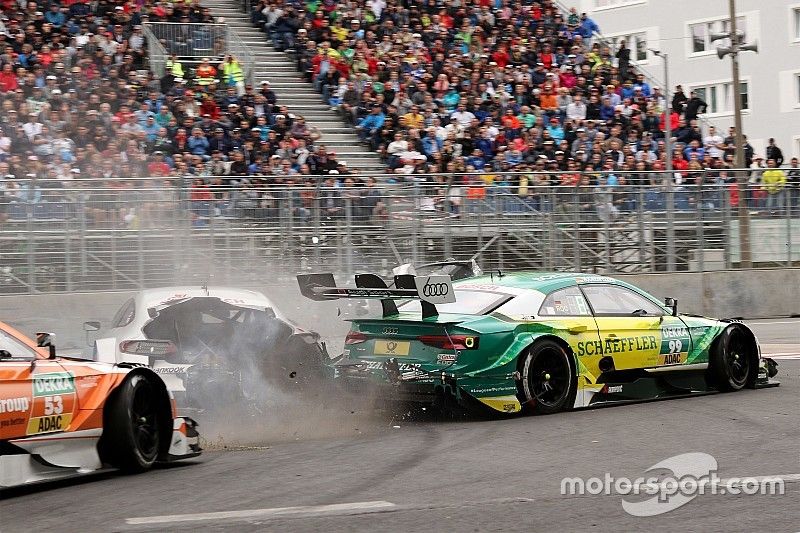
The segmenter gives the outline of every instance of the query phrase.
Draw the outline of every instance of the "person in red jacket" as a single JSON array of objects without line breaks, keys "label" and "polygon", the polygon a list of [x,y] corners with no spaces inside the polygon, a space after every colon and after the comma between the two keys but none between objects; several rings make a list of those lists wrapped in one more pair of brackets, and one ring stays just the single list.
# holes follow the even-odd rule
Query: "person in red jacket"
[{"label": "person in red jacket", "polygon": [[19,85],[17,76],[13,69],[12,65],[10,63],[6,63],[0,72],[0,92],[8,92],[15,91]]},{"label": "person in red jacket", "polygon": [[220,110],[218,105],[214,99],[213,99],[212,95],[208,94],[205,97],[200,107],[200,112],[201,116],[206,114],[210,115],[212,120],[218,120],[220,115]]}]

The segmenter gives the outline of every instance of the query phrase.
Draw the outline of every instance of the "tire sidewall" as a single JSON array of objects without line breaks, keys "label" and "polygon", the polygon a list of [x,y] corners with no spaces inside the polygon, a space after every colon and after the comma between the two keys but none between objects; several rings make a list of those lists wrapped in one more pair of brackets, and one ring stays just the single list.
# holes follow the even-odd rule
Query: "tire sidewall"
[{"label": "tire sidewall", "polygon": [[[559,343],[549,340],[542,340],[530,347],[526,352],[521,371],[520,379],[524,406],[533,413],[544,414],[548,414],[553,413],[571,408],[574,402],[577,380],[575,369],[575,365],[570,354]],[[556,407],[543,407],[535,398],[531,390],[530,377],[530,371],[532,364],[535,360],[545,349],[552,349],[558,352],[567,362],[569,369],[569,383],[568,392],[564,399]]]},{"label": "tire sidewall", "polygon": [[[158,391],[149,381],[149,377],[139,374],[133,374],[127,378],[117,391],[117,395],[110,403],[111,412],[107,421],[107,430],[110,434],[109,443],[116,467],[129,472],[140,472],[151,468],[157,459],[160,446],[156,446],[153,456],[146,455],[140,450],[135,437],[132,411],[135,395],[138,389],[149,383],[155,395]],[[160,433],[161,429],[158,417],[154,425],[157,438],[160,442],[161,437]],[[157,397],[152,400],[157,402]]]},{"label": "tire sidewall", "polygon": [[724,391],[736,391],[745,388],[751,377],[753,371],[752,358],[751,354],[744,354],[748,368],[747,376],[742,383],[738,383],[732,376],[731,369],[728,362],[728,356],[731,338],[735,332],[740,335],[746,335],[739,326],[733,325],[727,327],[721,335],[712,355],[711,363],[712,371],[720,389]]}]

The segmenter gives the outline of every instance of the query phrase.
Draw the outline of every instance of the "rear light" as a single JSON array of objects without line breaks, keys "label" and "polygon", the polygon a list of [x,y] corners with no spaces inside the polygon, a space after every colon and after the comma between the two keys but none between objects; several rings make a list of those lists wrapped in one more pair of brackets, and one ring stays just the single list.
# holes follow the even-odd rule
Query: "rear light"
[{"label": "rear light", "polygon": [[362,343],[367,341],[367,336],[363,333],[355,331],[350,331],[347,335],[345,341],[345,345],[350,345]]},{"label": "rear light", "polygon": [[426,345],[435,347],[440,349],[451,350],[456,350],[477,349],[479,337],[475,336],[455,335],[448,336],[446,335],[423,335],[418,338],[419,341]]},{"label": "rear light", "polygon": [[175,354],[177,350],[176,346],[170,341],[148,340],[128,340],[120,343],[120,352],[145,356],[162,357],[166,357]]}]

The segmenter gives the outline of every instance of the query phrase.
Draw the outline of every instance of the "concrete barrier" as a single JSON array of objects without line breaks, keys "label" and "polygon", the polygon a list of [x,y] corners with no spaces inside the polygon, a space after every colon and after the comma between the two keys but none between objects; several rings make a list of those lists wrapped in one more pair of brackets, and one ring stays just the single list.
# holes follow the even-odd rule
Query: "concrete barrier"
[{"label": "concrete barrier", "polygon": [[[765,318],[800,314],[800,269],[761,269],[745,271],[718,271],[701,273],[645,274],[615,276],[640,287],[661,299],[667,296],[678,298],[681,312],[721,317]],[[0,319],[31,335],[36,331],[56,332],[58,345],[66,349],[78,349],[86,346],[82,323],[89,320],[100,320],[104,326],[108,325],[119,307],[135,293],[123,291],[88,293],[0,296]],[[304,327],[318,331],[331,345],[332,352],[341,346],[348,324],[337,317],[337,308],[346,306],[347,302],[313,302],[300,297],[295,281],[288,281],[284,284],[249,288],[262,291],[275,302],[278,308],[291,319]]]},{"label": "concrete barrier", "polygon": [[764,318],[796,315],[800,314],[800,269],[765,269],[718,271],[699,273],[646,274],[614,276],[639,287],[662,299],[667,296],[679,299],[679,310],[683,312],[718,317]]}]

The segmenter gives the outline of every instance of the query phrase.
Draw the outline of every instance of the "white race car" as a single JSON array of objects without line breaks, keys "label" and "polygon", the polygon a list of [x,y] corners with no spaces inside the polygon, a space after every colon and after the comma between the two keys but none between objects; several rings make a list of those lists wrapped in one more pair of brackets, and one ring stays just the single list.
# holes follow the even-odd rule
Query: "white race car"
[{"label": "white race car", "polygon": [[[323,363],[328,357],[317,333],[300,328],[278,311],[273,302],[261,293],[237,288],[186,286],[143,290],[122,305],[109,326],[94,343],[95,355],[112,353],[115,360],[147,365],[160,375],[175,396],[181,409],[208,410],[233,404],[246,405],[257,409],[266,382],[283,390],[292,390],[316,383],[323,375]],[[97,321],[84,324],[86,330],[98,330],[102,326]]]}]

